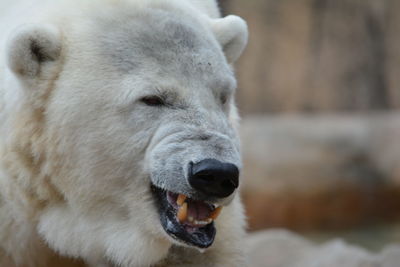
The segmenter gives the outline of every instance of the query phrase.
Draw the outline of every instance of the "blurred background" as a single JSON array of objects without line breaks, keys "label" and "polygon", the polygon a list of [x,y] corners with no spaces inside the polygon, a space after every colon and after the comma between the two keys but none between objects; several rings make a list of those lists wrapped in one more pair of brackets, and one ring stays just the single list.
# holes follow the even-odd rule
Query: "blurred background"
[{"label": "blurred background", "polygon": [[245,162],[242,192],[248,217],[249,231],[276,228],[289,229],[319,243],[337,236],[375,253],[387,244],[400,241],[400,23],[400,0],[219,0],[224,14],[237,14],[247,21],[250,32],[250,40],[246,51],[236,66],[239,85],[237,100],[242,118],[242,148]]}]

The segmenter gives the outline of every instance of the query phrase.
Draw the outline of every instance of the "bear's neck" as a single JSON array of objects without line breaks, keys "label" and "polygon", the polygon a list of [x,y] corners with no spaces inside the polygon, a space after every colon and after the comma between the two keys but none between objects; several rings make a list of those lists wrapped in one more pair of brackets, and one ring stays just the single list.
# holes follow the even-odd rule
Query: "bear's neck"
[{"label": "bear's neck", "polygon": [[0,266],[9,267],[30,266],[53,267],[55,266],[60,267],[85,267],[86,265],[81,261],[60,256],[50,249],[38,234],[36,228],[37,224],[25,218],[14,209],[13,203],[5,202],[2,195],[0,193],[0,218],[3,218],[0,222]]},{"label": "bear's neck", "polygon": [[[41,172],[41,162],[33,157],[32,137],[36,134],[32,132],[38,129],[21,119],[25,116],[20,116],[21,122],[11,119],[6,112],[0,110],[0,116],[4,118],[0,127],[0,237],[0,266],[5,266],[9,267],[18,266],[63,266],[61,265],[46,265],[54,258],[58,258],[52,250],[43,241],[37,232],[37,222],[40,212],[46,204],[46,198],[50,196],[47,189],[41,193],[37,190],[43,186],[44,176]],[[24,125],[20,133],[10,126],[18,124]],[[24,119],[32,121],[28,115]],[[26,130],[29,130],[24,134],[22,133]]]}]

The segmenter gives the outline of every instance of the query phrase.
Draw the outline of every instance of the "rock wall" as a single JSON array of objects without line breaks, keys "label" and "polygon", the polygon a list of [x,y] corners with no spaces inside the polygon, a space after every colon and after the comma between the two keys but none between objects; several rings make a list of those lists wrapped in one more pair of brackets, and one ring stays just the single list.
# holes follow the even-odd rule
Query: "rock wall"
[{"label": "rock wall", "polygon": [[400,130],[400,113],[369,116],[353,115],[276,116],[268,117],[258,116],[244,117],[241,132],[244,164],[242,191],[251,230],[262,229],[268,227],[285,227],[298,230],[323,229],[342,229],[375,223],[397,221],[400,217]]},{"label": "rock wall", "polygon": [[247,20],[250,31],[250,40],[248,48],[237,66],[239,81],[238,102],[242,113],[311,112],[354,111],[359,112],[400,108],[400,21],[400,0],[333,0],[220,0],[225,12],[238,14]]}]

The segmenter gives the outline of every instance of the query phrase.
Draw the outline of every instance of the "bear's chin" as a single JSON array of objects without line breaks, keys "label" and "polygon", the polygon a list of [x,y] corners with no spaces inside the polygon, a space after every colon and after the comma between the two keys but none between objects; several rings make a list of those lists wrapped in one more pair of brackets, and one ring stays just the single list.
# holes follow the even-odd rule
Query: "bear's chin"
[{"label": "bear's chin", "polygon": [[188,214],[184,220],[178,219],[178,214],[180,207],[176,202],[179,194],[177,194],[164,190],[152,185],[151,188],[157,203],[161,224],[166,233],[176,241],[183,245],[204,249],[209,247],[213,244],[216,233],[216,229],[213,220],[208,217],[216,208],[214,205],[188,198],[186,198],[186,202],[191,206],[191,210],[187,210],[185,214],[195,213],[199,218],[194,218]]}]

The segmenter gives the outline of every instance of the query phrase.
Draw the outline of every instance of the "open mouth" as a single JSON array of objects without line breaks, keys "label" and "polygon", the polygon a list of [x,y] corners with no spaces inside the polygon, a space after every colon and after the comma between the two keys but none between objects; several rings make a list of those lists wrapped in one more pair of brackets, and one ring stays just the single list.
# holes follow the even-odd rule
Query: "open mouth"
[{"label": "open mouth", "polygon": [[152,185],[152,191],[155,195],[158,202],[158,206],[161,224],[166,232],[173,238],[188,245],[200,248],[206,248],[212,245],[216,232],[215,226],[213,221],[217,218],[222,208],[215,205],[189,198],[182,194],[178,194],[163,190]]}]

